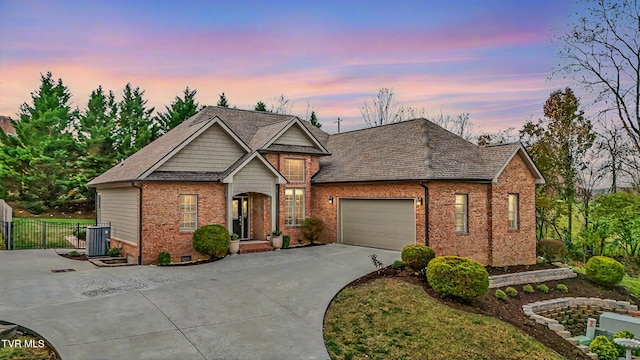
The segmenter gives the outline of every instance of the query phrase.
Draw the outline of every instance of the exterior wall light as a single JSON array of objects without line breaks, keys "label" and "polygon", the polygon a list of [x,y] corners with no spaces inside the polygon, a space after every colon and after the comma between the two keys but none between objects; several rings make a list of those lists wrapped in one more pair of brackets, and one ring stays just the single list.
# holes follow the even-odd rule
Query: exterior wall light
[{"label": "exterior wall light", "polygon": [[329,196],[328,198],[328,202],[331,204],[333,204],[334,200],[333,196]]},{"label": "exterior wall light", "polygon": [[416,201],[416,205],[419,207],[420,206],[422,206],[422,201],[423,201],[422,197],[419,196]]}]

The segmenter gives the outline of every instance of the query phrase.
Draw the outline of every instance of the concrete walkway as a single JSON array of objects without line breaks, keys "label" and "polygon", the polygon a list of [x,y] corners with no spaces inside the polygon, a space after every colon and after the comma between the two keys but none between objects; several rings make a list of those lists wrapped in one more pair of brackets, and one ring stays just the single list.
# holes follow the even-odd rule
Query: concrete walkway
[{"label": "concrete walkway", "polygon": [[[399,252],[334,244],[323,246],[266,253],[233,256],[210,264],[181,267],[158,267],[146,266],[107,268],[97,268],[87,262],[64,259],[51,250],[0,251],[0,319],[22,325],[39,333],[54,345],[64,360],[81,359],[285,359],[328,359],[322,336],[323,317],[326,308],[334,295],[347,283],[374,270],[368,255],[376,253],[382,262],[389,264],[400,257]],[[54,273],[50,270],[71,268],[77,271]]]}]

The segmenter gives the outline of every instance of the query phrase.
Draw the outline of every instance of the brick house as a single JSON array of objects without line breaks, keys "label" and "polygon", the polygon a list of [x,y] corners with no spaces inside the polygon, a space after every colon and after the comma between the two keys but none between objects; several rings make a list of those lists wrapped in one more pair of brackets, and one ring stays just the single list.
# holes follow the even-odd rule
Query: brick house
[{"label": "brick house", "polygon": [[245,240],[264,240],[272,230],[279,229],[295,244],[302,239],[298,225],[305,217],[316,216],[325,222],[322,242],[334,242],[398,250],[407,244],[428,244],[439,255],[458,255],[473,258],[482,263],[497,266],[535,263],[535,184],[543,183],[544,179],[520,143],[479,147],[424,119],[419,119],[383,126],[330,135],[293,116],[210,106],[89,183],[97,192],[96,201],[97,221],[112,223],[111,246],[122,248],[130,262],[154,263],[160,251],[169,251],[174,261],[202,258],[192,249],[191,236],[196,227],[211,223],[222,224]]}]

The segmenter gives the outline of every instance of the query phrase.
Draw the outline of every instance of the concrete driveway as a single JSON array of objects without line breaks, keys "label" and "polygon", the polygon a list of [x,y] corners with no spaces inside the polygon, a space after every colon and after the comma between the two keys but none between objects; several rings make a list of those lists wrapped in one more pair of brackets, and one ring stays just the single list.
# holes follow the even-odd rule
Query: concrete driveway
[{"label": "concrete driveway", "polygon": [[[204,265],[180,267],[160,267],[144,266],[109,268],[97,268],[87,262],[64,259],[51,250],[0,251],[0,319],[22,325],[39,333],[54,345],[64,360],[85,359],[328,359],[322,336],[323,314],[333,296],[347,283],[374,270],[368,255],[376,253],[382,262],[389,264],[400,257],[399,252],[334,244],[324,246],[228,257],[220,261]],[[50,270],[71,268],[77,271],[54,273]]]}]

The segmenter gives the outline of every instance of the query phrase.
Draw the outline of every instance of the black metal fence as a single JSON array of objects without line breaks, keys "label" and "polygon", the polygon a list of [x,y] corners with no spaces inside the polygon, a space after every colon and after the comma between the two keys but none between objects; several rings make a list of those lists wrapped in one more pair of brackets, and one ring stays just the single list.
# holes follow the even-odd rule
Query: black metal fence
[{"label": "black metal fence", "polygon": [[[86,241],[87,227],[92,226],[97,224],[93,224],[74,222],[52,222],[36,219],[30,219],[14,218],[12,222],[2,222],[0,230],[0,236],[3,240],[0,244],[5,249],[9,250],[30,249],[67,248],[81,249],[86,248]],[[99,224],[105,226],[109,226],[109,224]]]}]

